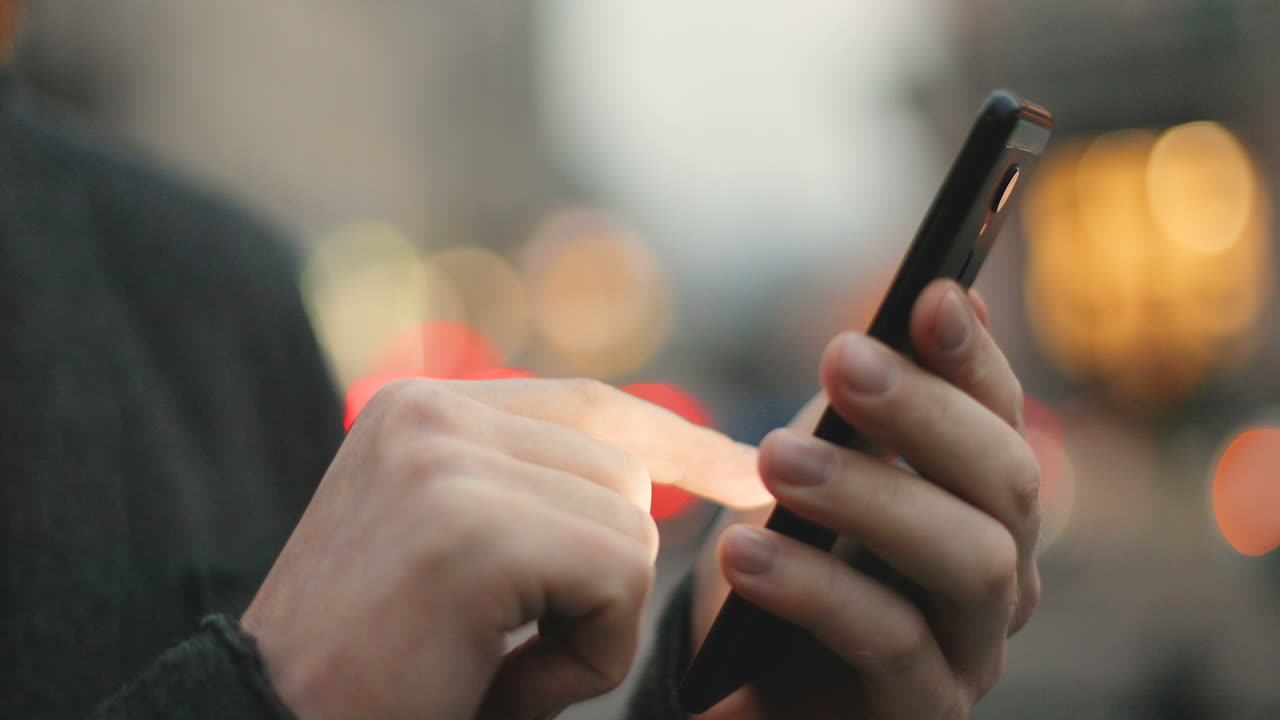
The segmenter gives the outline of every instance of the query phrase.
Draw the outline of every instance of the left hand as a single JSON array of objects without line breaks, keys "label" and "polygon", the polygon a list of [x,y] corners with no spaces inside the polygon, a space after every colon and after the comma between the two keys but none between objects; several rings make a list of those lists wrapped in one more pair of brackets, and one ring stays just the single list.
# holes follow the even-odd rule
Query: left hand
[{"label": "left hand", "polygon": [[[879,444],[901,455],[912,468],[831,445],[796,429],[775,431],[761,446],[760,469],[766,485],[784,507],[865,546],[928,593],[920,607],[834,556],[753,525],[736,525],[723,532],[718,549],[719,570],[704,556],[695,593],[694,639],[704,636],[728,585],[756,605],[807,630],[816,642],[782,672],[737,692],[701,717],[750,719],[785,718],[963,718],[1002,674],[1007,637],[1028,621],[1041,593],[1035,550],[1039,534],[1038,465],[1024,437],[1021,387],[985,327],[986,311],[979,298],[948,282],[935,282],[917,300],[911,321],[911,336],[919,366],[864,335],[849,333],[834,339],[823,355],[820,374],[827,398],[842,417]],[[808,432],[814,419],[810,412],[795,424]],[[768,514],[766,508],[748,519],[759,525]]]}]

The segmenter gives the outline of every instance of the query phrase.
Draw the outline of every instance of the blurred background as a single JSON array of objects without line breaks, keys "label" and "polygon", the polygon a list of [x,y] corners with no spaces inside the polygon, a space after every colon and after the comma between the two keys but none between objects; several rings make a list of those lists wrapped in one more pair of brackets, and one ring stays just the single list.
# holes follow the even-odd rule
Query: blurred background
[{"label": "blurred background", "polygon": [[[1005,679],[977,709],[976,718],[1277,718],[1280,710],[1280,362],[1274,209],[1280,178],[1280,3],[1257,0],[1079,0],[1075,2],[782,0],[303,1],[32,0],[17,66],[31,87],[96,127],[245,202],[292,235],[307,263],[299,285],[353,411],[384,377],[409,374],[479,378],[512,372],[602,378],[752,443],[786,420],[816,388],[816,358],[833,332],[864,326],[983,97],[1004,86],[1050,107],[1059,121],[1054,142],[978,284],[991,304],[995,333],[1027,388],[1030,438],[1041,461],[1047,523],[1043,547],[1044,601],[1032,624],[1014,639]],[[683,573],[715,509],[669,491],[654,499],[663,534],[661,592]],[[563,714],[564,718],[614,717],[626,689]]]}]

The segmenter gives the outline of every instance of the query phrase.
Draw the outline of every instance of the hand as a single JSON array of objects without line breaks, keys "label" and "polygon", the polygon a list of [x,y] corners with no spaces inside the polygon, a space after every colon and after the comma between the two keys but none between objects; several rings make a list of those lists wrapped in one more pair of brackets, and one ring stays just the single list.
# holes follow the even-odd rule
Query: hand
[{"label": "hand", "polygon": [[[725,580],[749,601],[808,630],[814,640],[805,657],[789,661],[785,671],[738,692],[705,714],[704,718],[964,718],[1002,673],[1007,636],[1026,623],[1041,593],[1034,551],[1039,533],[1038,466],[1024,438],[1021,388],[986,329],[986,306],[951,282],[938,282],[927,288],[914,307],[910,332],[919,367],[865,336],[851,333],[835,338],[823,355],[820,373],[827,398],[845,419],[879,444],[901,455],[913,469],[831,445],[794,429],[775,431],[761,446],[760,468],[766,484],[784,507],[865,546],[923,589],[928,597],[920,607],[828,554],[758,527],[737,524],[722,534],[718,549],[720,573],[710,557],[701,562],[695,606],[694,638],[702,638],[719,605]],[[807,432],[824,402],[821,397],[797,422]],[[751,518],[759,525],[768,510]]]},{"label": "hand", "polygon": [[[517,380],[454,382],[424,380],[395,383],[374,397],[353,427],[302,518],[241,622],[257,638],[270,678],[283,700],[301,718],[531,718],[609,690],[625,676],[635,653],[641,610],[651,586],[658,537],[648,510],[651,478],[729,502],[755,502],[768,495],[757,478],[755,450],[605,385],[590,381]],[[506,634],[536,620],[540,634],[508,653]]]}]

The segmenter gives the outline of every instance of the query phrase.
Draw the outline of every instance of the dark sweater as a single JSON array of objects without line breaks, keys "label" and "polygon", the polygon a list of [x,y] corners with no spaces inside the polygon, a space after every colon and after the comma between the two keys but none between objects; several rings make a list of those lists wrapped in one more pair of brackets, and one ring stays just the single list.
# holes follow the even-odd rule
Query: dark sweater
[{"label": "dark sweater", "polygon": [[[181,184],[28,107],[6,76],[0,79],[0,484],[0,535],[4,556],[0,645],[0,705],[8,717],[75,718],[96,711],[103,717],[288,717],[267,683],[251,639],[231,620],[243,610],[296,522],[341,439],[341,408],[297,295],[295,259],[274,233],[208,194]],[[647,693],[670,694],[672,667]]]}]

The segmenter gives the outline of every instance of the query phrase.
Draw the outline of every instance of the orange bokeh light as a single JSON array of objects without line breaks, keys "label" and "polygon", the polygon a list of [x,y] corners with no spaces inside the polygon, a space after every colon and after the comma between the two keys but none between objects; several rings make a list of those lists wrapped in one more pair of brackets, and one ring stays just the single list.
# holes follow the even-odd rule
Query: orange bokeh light
[{"label": "orange bokeh light", "polygon": [[1269,428],[1257,428],[1242,432],[1223,452],[1213,478],[1212,491],[1213,510],[1220,530],[1234,549],[1245,555],[1262,555],[1280,546],[1280,430]]},{"label": "orange bokeh light", "polygon": [[1028,239],[1026,307],[1033,332],[1050,359],[1067,375],[1083,382],[1097,382],[1126,409],[1150,415],[1168,411],[1217,373],[1245,362],[1258,346],[1261,313],[1273,282],[1270,262],[1271,210],[1264,182],[1239,140],[1220,124],[1201,122],[1178,126],[1158,135],[1145,130],[1121,130],[1086,142],[1064,143],[1046,156],[1028,196],[1024,216]]},{"label": "orange bokeh light", "polygon": [[522,249],[522,265],[528,280],[533,322],[546,348],[569,372],[604,379],[629,375],[648,363],[664,343],[672,325],[674,297],[665,270],[651,249],[610,217],[591,210],[567,210],[551,214],[535,231]]}]

